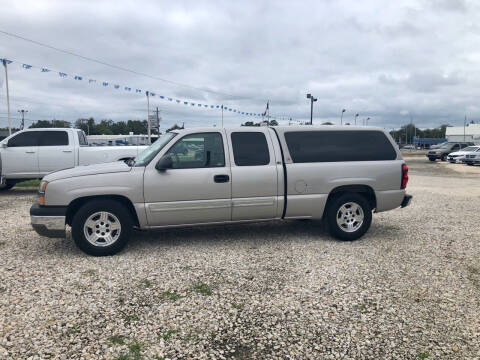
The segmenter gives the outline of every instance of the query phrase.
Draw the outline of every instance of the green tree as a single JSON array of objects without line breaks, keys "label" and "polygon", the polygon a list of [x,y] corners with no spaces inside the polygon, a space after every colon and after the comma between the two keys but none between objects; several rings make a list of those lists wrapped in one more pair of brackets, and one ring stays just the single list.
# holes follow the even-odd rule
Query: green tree
[{"label": "green tree", "polygon": [[30,125],[29,128],[54,128],[52,127],[59,128],[69,128],[71,127],[71,123],[67,121],[61,120],[38,120]]}]

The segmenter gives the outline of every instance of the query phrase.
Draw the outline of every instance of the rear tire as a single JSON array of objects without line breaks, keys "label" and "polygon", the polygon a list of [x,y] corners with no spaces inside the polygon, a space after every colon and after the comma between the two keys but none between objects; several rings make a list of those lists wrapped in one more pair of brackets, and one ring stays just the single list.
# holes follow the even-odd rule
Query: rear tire
[{"label": "rear tire", "polygon": [[5,191],[9,190],[15,186],[15,183],[11,183],[7,182],[6,184],[2,185],[0,185],[0,191]]},{"label": "rear tire", "polygon": [[117,201],[111,200],[93,200],[83,205],[73,217],[72,228],[72,235],[76,244],[81,250],[90,255],[97,256],[108,256],[113,255],[119,252],[124,248],[128,241],[132,230],[133,224],[130,212],[124,205]]},{"label": "rear tire", "polygon": [[368,230],[371,224],[372,218],[372,209],[367,199],[363,196],[357,193],[345,193],[330,200],[328,205],[326,219],[329,231],[332,236],[338,239],[346,241],[353,241],[363,236]]},{"label": "rear tire", "polygon": [[447,159],[447,154],[443,154],[441,157],[441,161],[446,161]]},{"label": "rear tire", "polygon": [[437,160],[434,158],[430,157],[429,159],[430,161],[434,162]]}]

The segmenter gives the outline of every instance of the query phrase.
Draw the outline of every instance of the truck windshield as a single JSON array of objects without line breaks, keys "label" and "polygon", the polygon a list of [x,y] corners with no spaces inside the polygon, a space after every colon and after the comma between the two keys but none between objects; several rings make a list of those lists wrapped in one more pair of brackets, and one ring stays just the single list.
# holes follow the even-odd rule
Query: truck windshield
[{"label": "truck windshield", "polygon": [[176,133],[170,132],[163,135],[135,158],[134,161],[135,166],[146,166],[163,148],[171,139],[177,135]]}]

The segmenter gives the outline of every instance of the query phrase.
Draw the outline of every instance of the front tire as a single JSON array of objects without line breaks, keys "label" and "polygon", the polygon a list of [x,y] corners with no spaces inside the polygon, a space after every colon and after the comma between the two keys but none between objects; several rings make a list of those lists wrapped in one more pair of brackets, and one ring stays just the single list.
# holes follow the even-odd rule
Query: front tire
[{"label": "front tire", "polygon": [[447,154],[443,154],[441,157],[441,161],[446,161],[447,159]]},{"label": "front tire", "polygon": [[328,205],[327,214],[326,218],[330,234],[335,238],[346,241],[353,241],[363,236],[368,230],[371,224],[372,218],[372,209],[367,199],[362,195],[355,193],[347,193],[333,198]]},{"label": "front tire", "polygon": [[437,161],[436,160],[436,158],[430,157],[429,156],[429,160],[433,162]]},{"label": "front tire", "polygon": [[133,226],[130,213],[126,207],[118,201],[110,200],[96,200],[85,203],[74,216],[72,224],[72,235],[76,244],[81,250],[90,255],[97,256],[106,256],[113,255],[121,251],[128,242]]}]

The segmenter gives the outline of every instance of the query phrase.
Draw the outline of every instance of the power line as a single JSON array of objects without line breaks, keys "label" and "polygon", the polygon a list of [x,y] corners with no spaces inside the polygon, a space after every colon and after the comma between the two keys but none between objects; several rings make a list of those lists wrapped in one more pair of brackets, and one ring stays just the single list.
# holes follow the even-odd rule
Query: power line
[{"label": "power line", "polygon": [[0,33],[12,37],[28,42],[66,54],[80,58],[88,61],[93,62],[119,70],[135,74],[171,84],[196,90],[230,97],[238,98],[238,96],[226,93],[219,92],[182,83],[173,81],[144,73],[127,68],[112,64],[108,63],[104,61],[92,58],[79,54],[75,53],[71,51],[62,49],[34,40],[26,38],[22,36],[7,32],[0,29]]}]

